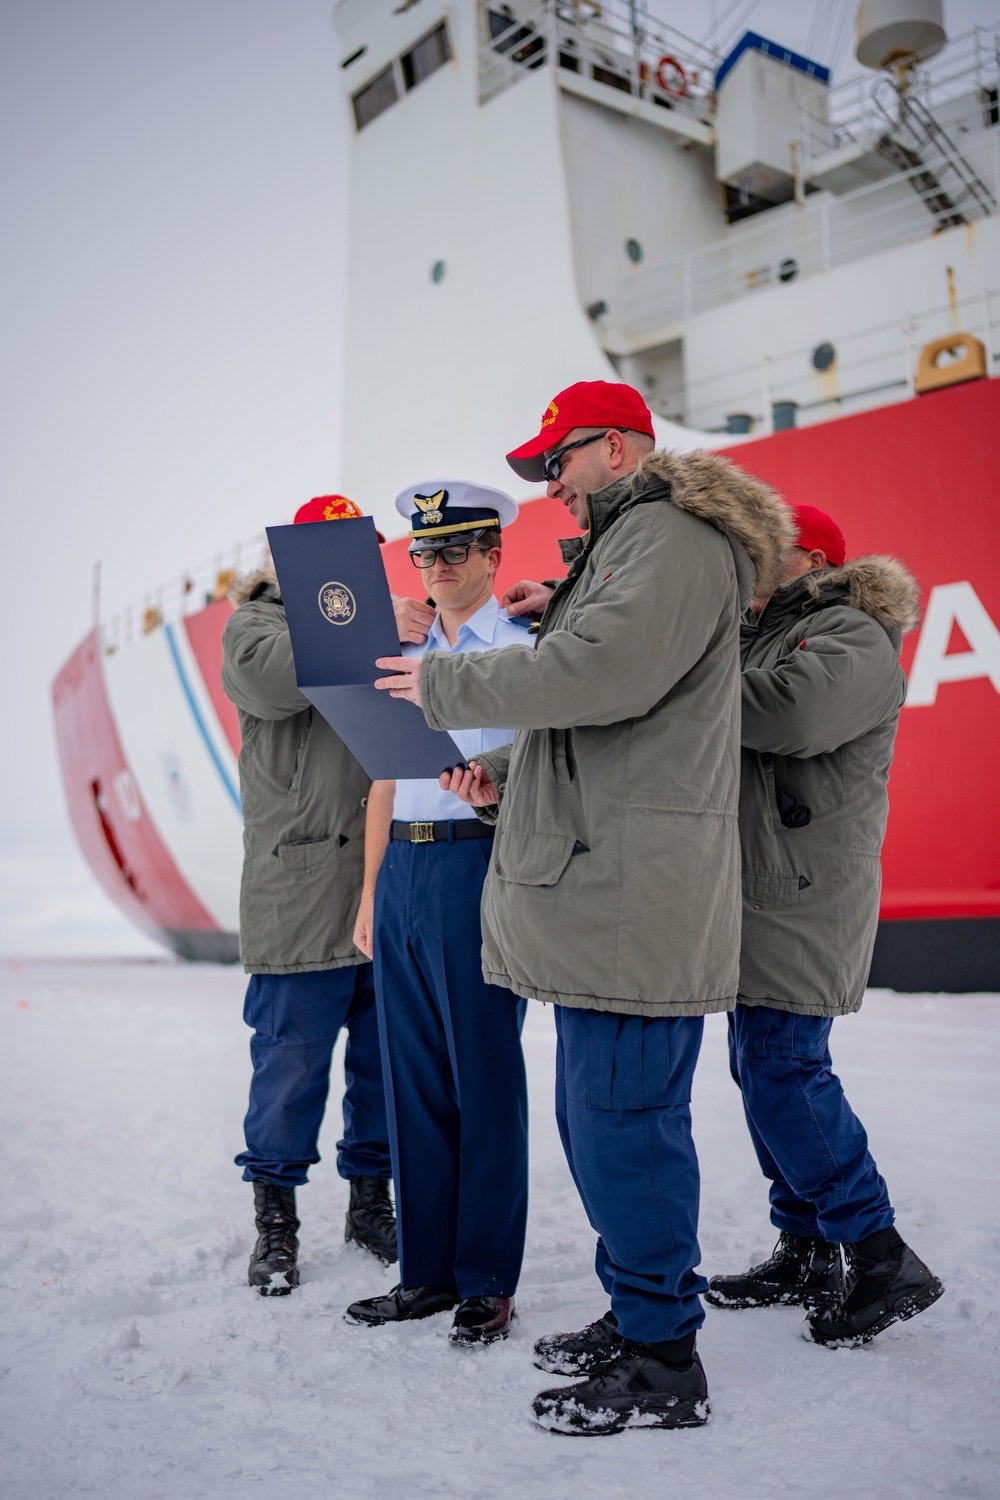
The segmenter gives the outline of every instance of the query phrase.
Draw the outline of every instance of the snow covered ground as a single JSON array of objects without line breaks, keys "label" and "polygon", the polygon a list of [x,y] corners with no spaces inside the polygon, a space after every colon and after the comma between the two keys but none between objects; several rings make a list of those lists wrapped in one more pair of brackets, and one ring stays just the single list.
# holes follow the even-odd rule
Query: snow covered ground
[{"label": "snow covered ground", "polygon": [[[532,1368],[531,1343],[541,1332],[579,1326],[605,1310],[591,1267],[593,1242],[561,1156],[551,1112],[552,1013],[532,1005],[525,1034],[532,1094],[532,1206],[516,1333],[507,1344],[469,1354],[447,1344],[447,1316],[398,1330],[350,1328],[341,1318],[348,1301],[394,1285],[395,1275],[341,1239],[346,1190],[333,1169],[336,1112],[325,1133],[326,1158],[302,1193],[303,1287],[288,1299],[260,1299],[244,1285],[252,1218],[249,1190],[234,1167],[249,1071],[239,971],[158,962],[2,963],[0,967],[0,1133],[5,1164],[0,1182],[0,1489],[6,1500],[98,1495],[108,1500],[214,1500],[450,1497],[595,1500],[676,1494],[707,1500],[881,1500],[1000,1496],[1000,1425],[997,1404],[1000,1327],[1000,1202],[997,1142],[1000,997],[870,995],[862,1012],[835,1028],[835,1057],[892,1190],[901,1230],[946,1282],[947,1294],[933,1309],[857,1351],[825,1351],[803,1341],[798,1311],[709,1312],[700,1341],[715,1410],[708,1428],[677,1433],[638,1431],[601,1439],[565,1438],[536,1429],[526,1415],[531,1394],[556,1380]],[[724,1020],[710,1017],[696,1088],[695,1127],[703,1168],[703,1268],[735,1271],[771,1248],[766,1199],[726,1069]]]}]

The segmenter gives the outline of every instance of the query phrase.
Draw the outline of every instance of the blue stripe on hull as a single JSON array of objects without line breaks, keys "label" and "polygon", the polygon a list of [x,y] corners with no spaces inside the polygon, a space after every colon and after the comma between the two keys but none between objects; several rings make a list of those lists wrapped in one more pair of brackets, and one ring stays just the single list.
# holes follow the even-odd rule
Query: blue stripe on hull
[{"label": "blue stripe on hull", "polygon": [[173,625],[166,625],[165,632],[173,662],[186,698],[199,731],[228,795],[238,812],[242,815],[242,807],[239,793],[217,751],[206,725],[185,670],[175,638]]}]

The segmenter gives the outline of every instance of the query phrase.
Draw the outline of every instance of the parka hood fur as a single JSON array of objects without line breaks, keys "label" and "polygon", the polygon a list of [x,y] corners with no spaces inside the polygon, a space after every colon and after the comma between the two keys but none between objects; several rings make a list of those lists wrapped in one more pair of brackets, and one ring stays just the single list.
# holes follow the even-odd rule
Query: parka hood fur
[{"label": "parka hood fur", "polygon": [[237,581],[229,591],[228,598],[236,608],[249,601],[255,590],[262,584],[269,584],[276,590],[277,596],[280,600],[280,588],[272,560],[268,557],[261,565]]},{"label": "parka hood fur", "polygon": [[710,522],[737,539],[748,554],[757,575],[753,593],[760,598],[772,594],[784,572],[788,555],[797,535],[789,508],[772,488],[719,455],[700,450],[685,454],[658,449],[644,458],[638,466],[637,475],[665,481],[671,485],[672,501],[678,508]]},{"label": "parka hood fur", "polygon": [[897,630],[902,634],[914,628],[919,619],[919,590],[915,578],[902,563],[889,556],[867,555],[850,560],[839,566],[803,576],[806,590],[813,598],[822,601],[827,595],[834,594],[837,600],[866,613],[888,631]]}]

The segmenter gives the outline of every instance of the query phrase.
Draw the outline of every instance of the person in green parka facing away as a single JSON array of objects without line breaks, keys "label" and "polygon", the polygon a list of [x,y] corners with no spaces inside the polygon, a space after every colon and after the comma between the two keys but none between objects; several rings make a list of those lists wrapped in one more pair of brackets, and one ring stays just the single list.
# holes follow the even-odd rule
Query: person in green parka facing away
[{"label": "person in green parka facing away", "polygon": [[875,555],[847,561],[845,539],[832,517],[810,505],[791,507],[798,535],[780,587],[769,597],[757,597],[742,629],[742,751],[740,813],[744,895],[739,1001],[729,1018],[731,1067],[742,1092],[746,1119],[763,1174],[770,1179],[771,1219],[781,1235],[772,1257],[744,1273],[711,1277],[707,1299],[720,1307],[741,1308],[793,1303],[808,1307],[807,1334],[815,1342],[835,1348],[866,1343],[887,1327],[927,1309],[944,1291],[941,1282],[900,1238],[886,1187],[830,1061],[829,1038],[834,1018],[856,1011],[862,1003],[877,928],[880,886],[880,853],[888,812],[887,783],[906,680],[898,660],[903,634],[917,622],[917,587],[898,560]]}]

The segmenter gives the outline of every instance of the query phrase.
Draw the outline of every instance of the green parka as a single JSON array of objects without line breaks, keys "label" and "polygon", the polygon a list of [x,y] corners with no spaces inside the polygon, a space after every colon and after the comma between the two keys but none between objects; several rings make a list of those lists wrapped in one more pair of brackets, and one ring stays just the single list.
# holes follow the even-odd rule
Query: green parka
[{"label": "green parka", "polygon": [[742,1002],[811,1015],[832,1016],[857,1010],[862,1002],[877,927],[880,885],[880,853],[888,811],[887,781],[906,680],[897,660],[903,633],[917,622],[917,588],[910,574],[892,558],[863,557],[832,569],[807,574],[778,590],[757,619],[748,618],[742,628],[743,691],[740,814],[744,896],[740,996]]},{"label": "green parka", "polygon": [[737,810],[739,750],[739,625],[753,588],[773,587],[793,533],[786,508],[769,489],[713,455],[650,454],[636,471],[589,498],[590,532],[563,547],[571,569],[548,603],[536,646],[464,656],[430,652],[423,658],[422,691],[427,721],[439,729],[502,723],[520,730],[512,746],[480,757],[501,793],[497,838],[483,896],[483,964],[486,980],[523,995],[568,1006],[648,1016],[693,1015],[730,1008],[736,999],[740,918]]},{"label": "green parka", "polygon": [[298,689],[284,607],[273,570],[266,566],[240,583],[231,596],[237,607],[224,628],[222,681],[225,692],[238,708],[242,740],[239,769],[244,821],[244,861],[240,901],[240,943],[243,966],[248,972],[277,974],[334,968],[368,961],[353,943],[353,928],[362,890],[365,808],[370,779],[345,745]]}]

